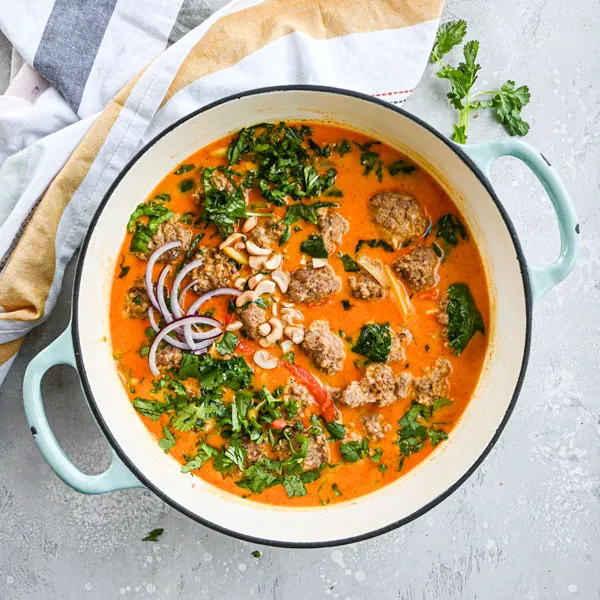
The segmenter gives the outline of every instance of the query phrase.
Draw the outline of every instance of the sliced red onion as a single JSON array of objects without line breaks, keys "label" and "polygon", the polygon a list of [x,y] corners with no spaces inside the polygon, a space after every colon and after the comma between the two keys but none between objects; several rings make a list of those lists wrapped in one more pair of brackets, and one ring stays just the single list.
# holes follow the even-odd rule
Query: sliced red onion
[{"label": "sliced red onion", "polygon": [[[179,343],[168,335],[180,327],[188,328],[193,325],[202,324],[206,324],[207,317],[193,316],[181,318],[166,325],[163,329],[158,332],[150,348],[148,356],[150,370],[155,377],[159,376],[160,372],[156,363],[156,356],[159,345],[163,340],[175,346],[175,343],[182,344],[183,348],[187,350],[192,349],[186,344]],[[199,350],[203,348],[207,348],[220,333],[215,336],[213,332],[213,338],[209,340],[205,340],[199,344],[202,348],[193,348],[193,350]]]},{"label": "sliced red onion", "polygon": [[170,265],[166,265],[161,272],[157,284],[157,298],[160,311],[167,324],[173,322],[173,317],[166,304],[164,296],[164,292],[165,280],[170,270]]},{"label": "sliced red onion", "polygon": [[181,309],[178,298],[179,288],[184,278],[194,269],[200,267],[205,263],[205,259],[201,258],[190,262],[182,268],[174,280],[171,292],[171,309],[175,317],[179,318],[183,316],[183,312]]},{"label": "sliced red onion", "polygon": [[[193,332],[190,324],[183,324],[184,337],[186,342],[190,348],[190,350],[198,350],[202,348],[202,341],[196,342],[193,340],[202,340],[213,339],[222,333],[223,330],[219,327],[215,327],[209,330],[200,332]],[[199,319],[196,324],[214,325],[215,322],[220,323],[211,317],[196,316],[195,318]],[[187,316],[177,320],[180,322],[190,317]]]},{"label": "sliced red onion", "polygon": [[241,295],[241,291],[234,288],[225,287],[221,288],[217,288],[206,293],[200,296],[190,307],[185,314],[188,316],[195,314],[204,303],[212,298],[225,295],[237,296]]},{"label": "sliced red onion", "polygon": [[160,256],[169,250],[181,246],[181,241],[174,241],[163,245],[152,253],[149,258],[148,261],[145,274],[145,283],[148,296],[151,303],[157,310],[161,310],[155,295],[152,280],[153,268]]},{"label": "sliced red onion", "polygon": [[195,284],[199,283],[200,279],[196,278],[186,285],[180,294],[178,300],[180,308],[182,305],[183,307],[183,304],[185,297],[187,293]]},{"label": "sliced red onion", "polygon": [[154,313],[154,309],[151,305],[148,309],[148,315],[150,323],[154,331],[158,333],[160,329],[157,322],[156,321]]},{"label": "sliced red onion", "polygon": [[[184,341],[182,334],[181,337],[177,331],[176,333],[178,339],[173,338],[171,334],[167,335],[164,341],[168,343],[173,346],[183,350],[189,350],[189,345]],[[151,325],[155,332],[159,333],[160,328],[156,320],[153,307],[150,306],[148,310],[148,314]]]}]

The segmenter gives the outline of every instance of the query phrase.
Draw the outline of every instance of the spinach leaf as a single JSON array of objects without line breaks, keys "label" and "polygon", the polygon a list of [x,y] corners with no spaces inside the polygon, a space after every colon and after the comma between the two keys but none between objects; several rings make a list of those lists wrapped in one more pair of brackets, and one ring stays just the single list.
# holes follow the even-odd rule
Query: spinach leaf
[{"label": "spinach leaf", "polygon": [[358,341],[351,349],[355,352],[366,357],[375,362],[385,362],[389,355],[391,347],[391,336],[388,324],[379,324],[373,323],[364,325],[361,330]]},{"label": "spinach leaf", "polygon": [[436,237],[441,238],[450,246],[456,246],[460,241],[459,236],[463,239],[467,239],[467,233],[465,228],[457,216],[449,213],[442,216],[438,221],[436,225],[436,231],[437,229]]},{"label": "spinach leaf", "polygon": [[314,258],[322,258],[324,259],[328,257],[328,253],[325,244],[324,239],[320,236],[313,234],[306,240],[301,244],[300,249],[303,252]]},{"label": "spinach leaf", "polygon": [[122,255],[121,260],[119,264],[120,269],[119,278],[124,278],[128,273],[130,269],[130,266],[124,266],[125,257],[126,256]]},{"label": "spinach leaf", "polygon": [[340,445],[340,451],[342,458],[348,462],[356,462],[367,457],[369,453],[369,438],[364,438],[360,441],[353,441],[342,443]]},{"label": "spinach leaf", "polygon": [[334,151],[338,153],[340,156],[344,156],[346,154],[351,152],[352,148],[348,140],[345,139],[340,142],[336,142],[334,145]]},{"label": "spinach leaf", "polygon": [[342,261],[345,272],[356,272],[360,271],[359,265],[347,254],[342,254],[340,251],[339,256]]},{"label": "spinach leaf", "polygon": [[[150,202],[139,204],[135,211],[131,215],[127,225],[127,232],[134,233],[130,245],[130,252],[136,252],[147,253],[149,250],[149,244],[153,235],[157,230],[160,224],[167,221],[175,214],[159,202],[150,201]],[[140,221],[142,217],[148,217],[147,223]]]},{"label": "spinach leaf", "polygon": [[158,193],[154,198],[155,200],[159,200],[165,202],[167,202],[171,200],[171,195],[167,193]]},{"label": "spinach leaf", "polygon": [[216,343],[216,349],[221,355],[225,355],[232,354],[237,346],[238,342],[238,339],[236,335],[230,332],[225,332],[221,340]]},{"label": "spinach leaf", "polygon": [[180,175],[190,171],[194,169],[196,165],[192,164],[184,164],[180,166],[173,172],[176,175]]},{"label": "spinach leaf", "polygon": [[344,298],[341,302],[342,305],[344,310],[347,311],[351,309],[353,305],[351,304],[349,300],[345,299]]},{"label": "spinach leaf", "polygon": [[394,176],[398,174],[411,174],[416,170],[416,166],[403,159],[400,159],[388,165],[388,170],[390,175]]},{"label": "spinach leaf", "polygon": [[186,193],[192,190],[194,186],[194,180],[190,178],[182,180],[179,184],[179,188],[181,193]]},{"label": "spinach leaf", "polygon": [[[209,222],[214,223],[222,237],[226,237],[231,234],[239,219],[247,217],[246,201],[240,187],[220,168],[207,168],[203,170],[202,182],[204,194],[204,208],[202,219]],[[224,185],[222,177],[229,179],[229,185]],[[216,176],[215,171],[220,175]]]},{"label": "spinach leaf", "polygon": [[363,246],[366,245],[372,248],[380,248],[387,252],[394,252],[393,246],[387,242],[383,240],[377,239],[360,239],[357,244],[355,251],[357,254]]},{"label": "spinach leaf", "polygon": [[286,225],[292,225],[300,219],[307,221],[316,225],[318,220],[318,215],[315,209],[329,207],[339,207],[339,204],[330,202],[315,202],[311,204],[299,203],[286,207],[286,214],[283,221]]},{"label": "spinach leaf", "polygon": [[445,309],[449,319],[447,333],[449,343],[454,352],[457,356],[461,354],[476,331],[483,333],[485,332],[483,320],[481,314],[477,309],[468,286],[463,283],[457,283],[451,285],[448,289],[448,301]]}]

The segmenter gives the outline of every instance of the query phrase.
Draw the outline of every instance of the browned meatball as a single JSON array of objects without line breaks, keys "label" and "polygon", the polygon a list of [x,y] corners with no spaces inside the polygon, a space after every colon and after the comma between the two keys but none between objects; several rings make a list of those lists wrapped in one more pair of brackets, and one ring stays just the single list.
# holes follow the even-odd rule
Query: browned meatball
[{"label": "browned meatball", "polygon": [[320,233],[323,238],[327,252],[331,255],[335,250],[336,244],[340,244],[344,235],[349,231],[349,225],[345,218],[340,214],[328,208],[317,209],[319,214],[317,225]]},{"label": "browned meatball", "polygon": [[203,263],[197,268],[192,271],[191,277],[200,281],[196,284],[195,289],[198,293],[203,293],[221,287],[227,287],[230,283],[232,279],[237,273],[237,267],[234,261],[228,258],[222,251],[217,248],[210,247],[200,247],[194,256],[194,260],[202,259]]},{"label": "browned meatball", "polygon": [[319,302],[340,291],[342,286],[340,277],[336,276],[331,266],[327,265],[320,268],[315,268],[311,265],[298,268],[293,272],[287,294],[291,301],[303,303]]},{"label": "browned meatball", "polygon": [[438,358],[435,362],[433,367],[426,367],[421,378],[414,378],[414,388],[416,396],[415,401],[426,406],[431,406],[436,398],[447,395],[448,391],[448,382],[447,377],[451,371],[451,366],[449,360]]},{"label": "browned meatball", "polygon": [[[220,190],[223,190],[229,194],[232,194],[235,190],[234,186],[225,175],[225,174],[218,170],[214,170],[209,177],[209,182],[215,187]],[[192,198],[193,203],[200,206],[204,203],[205,194],[204,191],[204,182],[203,177],[204,173],[201,173],[198,189],[193,193]]]},{"label": "browned meatball", "polygon": [[132,286],[127,290],[125,298],[125,310],[130,318],[145,318],[150,304],[144,280],[143,278],[137,278]]},{"label": "browned meatball", "polygon": [[432,287],[436,282],[436,270],[439,260],[439,258],[431,247],[427,246],[419,246],[410,253],[400,257],[393,263],[392,267],[396,273],[398,273],[415,292]]},{"label": "browned meatball", "polygon": [[181,363],[183,354],[181,350],[170,345],[167,344],[163,347],[158,349],[156,355],[156,363],[159,370],[164,371],[179,367]]},{"label": "browned meatball", "polygon": [[[328,442],[324,435],[318,433],[316,436],[308,435],[303,433],[302,435],[308,438],[308,446],[307,455],[302,464],[303,471],[308,471],[316,469],[323,463],[329,462],[330,458],[330,454]],[[292,450],[290,443],[287,439],[283,439],[274,447],[279,461],[286,461],[292,454]],[[291,444],[296,452],[300,451],[301,443],[297,438],[293,436]]]},{"label": "browned meatball", "polygon": [[404,360],[405,356],[404,348],[412,339],[411,333],[407,330],[401,330],[397,333],[390,329],[391,339],[391,346],[389,355],[386,362],[395,362]]},{"label": "browned meatball", "polygon": [[380,228],[396,249],[411,239],[424,235],[430,225],[430,221],[425,215],[419,203],[410,195],[398,191],[378,193],[369,199],[369,207],[373,220]]},{"label": "browned meatball", "polygon": [[346,357],[343,344],[339,337],[332,333],[326,320],[317,320],[312,322],[305,332],[305,336],[301,346],[304,351],[311,359],[316,366],[327,374],[333,374],[339,372],[343,366],[343,362]]},{"label": "browned meatball", "polygon": [[243,330],[249,339],[256,340],[260,338],[258,328],[267,321],[267,314],[265,310],[254,303],[250,303],[247,307],[238,309],[234,312],[243,324]]},{"label": "browned meatball", "polygon": [[444,326],[447,326],[449,322],[449,318],[446,309],[448,302],[448,291],[444,291],[440,297],[439,303],[440,311],[437,315],[438,322]]},{"label": "browned meatball", "polygon": [[378,413],[368,413],[361,418],[362,425],[369,438],[373,440],[380,440],[384,438],[384,433],[383,428],[384,424],[382,415]]},{"label": "browned meatball", "polygon": [[260,219],[258,225],[251,230],[248,235],[248,239],[262,248],[266,248],[270,247],[278,241],[285,231],[286,227],[282,220],[278,219]]},{"label": "browned meatball", "polygon": [[247,468],[262,458],[265,454],[266,445],[264,442],[258,443],[253,441],[248,438],[244,438],[242,442],[242,446],[246,452],[244,463],[245,467]]},{"label": "browned meatball", "polygon": [[384,294],[384,289],[376,279],[370,274],[365,271],[356,272],[351,274],[348,279],[348,283],[353,297],[360,299],[371,300],[377,300],[383,298]]},{"label": "browned meatball", "polygon": [[137,257],[145,261],[154,251],[167,243],[177,241],[181,242],[181,246],[169,250],[160,256],[159,262],[173,264],[183,256],[189,247],[194,233],[189,229],[179,222],[179,215],[174,215],[170,220],[159,225],[157,230],[153,235],[148,245],[148,254],[136,253]]},{"label": "browned meatball", "polygon": [[410,395],[413,381],[412,375],[408,372],[404,372],[397,376],[396,378],[395,393],[398,399],[406,399]]},{"label": "browned meatball", "polygon": [[355,381],[351,382],[343,393],[340,400],[342,404],[353,407],[361,406],[366,404],[377,403],[381,406],[387,406],[393,403],[397,398],[395,392],[396,383],[394,377],[393,371],[388,365],[376,363],[368,366],[363,378],[359,381]]}]

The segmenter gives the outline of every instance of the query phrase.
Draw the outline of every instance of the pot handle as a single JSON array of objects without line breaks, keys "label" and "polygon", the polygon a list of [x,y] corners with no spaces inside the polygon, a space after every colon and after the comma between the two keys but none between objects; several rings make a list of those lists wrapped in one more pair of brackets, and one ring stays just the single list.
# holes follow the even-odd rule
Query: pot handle
[{"label": "pot handle", "polygon": [[525,163],[532,171],[545,188],[556,213],[560,233],[561,247],[558,258],[549,265],[542,267],[528,265],[534,302],[538,300],[553,287],[566,278],[574,269],[579,253],[580,244],[579,235],[579,224],[571,198],[557,172],[540,152],[526,143],[512,139],[461,147],[488,178],[491,165],[498,157],[513,156]]},{"label": "pot handle", "polygon": [[69,486],[84,494],[96,494],[143,486],[122,462],[111,448],[112,459],[109,468],[101,474],[89,475],[82,472],[71,462],[58,443],[51,429],[45,414],[41,392],[41,380],[46,371],[55,365],[64,364],[76,368],[76,364],[70,326],[53,342],[36,356],[29,364],[26,370],[23,386],[24,407],[27,421],[36,443],[44,458],[59,477]]}]

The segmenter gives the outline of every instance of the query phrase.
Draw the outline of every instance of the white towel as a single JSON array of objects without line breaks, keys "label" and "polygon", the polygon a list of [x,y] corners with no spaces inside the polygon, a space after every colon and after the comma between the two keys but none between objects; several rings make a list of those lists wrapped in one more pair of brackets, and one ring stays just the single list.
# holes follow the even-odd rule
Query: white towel
[{"label": "white towel", "polygon": [[137,150],[167,126],[189,112],[220,97],[263,86],[290,84],[321,84],[363,91],[397,104],[403,102],[417,84],[425,68],[438,25],[443,0],[239,0],[224,5],[221,0],[22,0],[0,0],[0,27],[24,63],[0,102],[0,385],[20,347],[25,334],[49,316],[56,302],[65,267],[81,242],[96,208],[116,176]]}]

